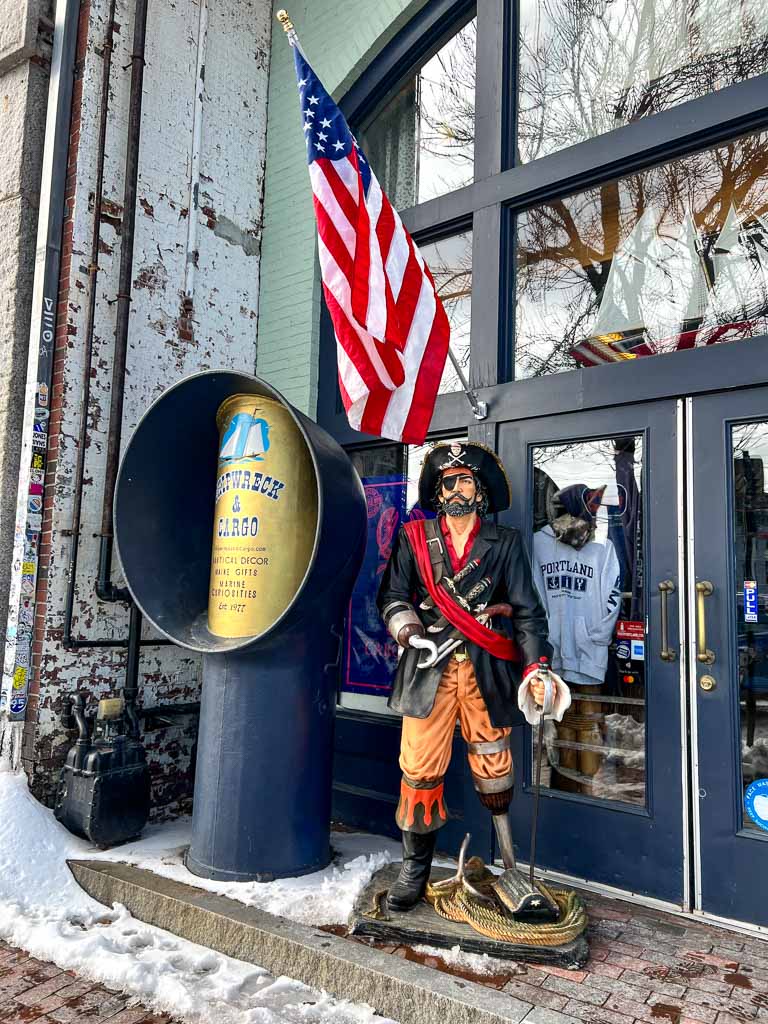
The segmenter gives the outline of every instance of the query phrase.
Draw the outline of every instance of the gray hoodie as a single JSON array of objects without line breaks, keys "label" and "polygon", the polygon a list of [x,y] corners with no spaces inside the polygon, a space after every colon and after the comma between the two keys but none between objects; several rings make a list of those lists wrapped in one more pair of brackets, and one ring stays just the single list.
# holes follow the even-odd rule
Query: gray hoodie
[{"label": "gray hoodie", "polygon": [[533,578],[547,612],[549,627],[549,640],[553,648],[552,668],[568,682],[586,684],[604,683],[609,648],[620,609],[620,568],[613,544],[609,539],[604,542],[588,541],[579,551],[557,540],[551,527],[546,526],[533,537]]}]

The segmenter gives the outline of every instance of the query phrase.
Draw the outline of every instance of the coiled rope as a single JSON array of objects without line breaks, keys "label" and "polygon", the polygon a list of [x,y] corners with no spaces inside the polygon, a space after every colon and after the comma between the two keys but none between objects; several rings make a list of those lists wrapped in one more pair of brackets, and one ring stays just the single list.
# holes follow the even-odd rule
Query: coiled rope
[{"label": "coiled rope", "polygon": [[428,885],[425,898],[439,916],[453,921],[465,923],[484,936],[500,941],[527,945],[553,947],[561,946],[577,938],[587,928],[587,916],[585,908],[576,893],[549,887],[537,881],[538,888],[559,906],[560,914],[557,922],[540,924],[516,921],[510,917],[494,892],[493,883],[495,877],[478,858],[472,858],[467,866],[471,871],[473,887],[481,893],[488,902],[479,901],[458,879],[448,886],[444,882],[441,886]]}]

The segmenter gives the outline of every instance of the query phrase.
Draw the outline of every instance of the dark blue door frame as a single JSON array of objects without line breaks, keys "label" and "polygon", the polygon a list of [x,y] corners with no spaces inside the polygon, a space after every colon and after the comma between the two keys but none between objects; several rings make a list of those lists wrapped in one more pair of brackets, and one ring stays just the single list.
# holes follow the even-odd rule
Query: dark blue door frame
[{"label": "dark blue door frame", "polygon": [[[498,450],[511,480],[514,503],[507,522],[521,527],[531,543],[531,448],[538,445],[634,434],[643,436],[642,492],[644,509],[646,651],[646,806],[592,799],[578,794],[543,789],[540,806],[537,861],[551,870],[684,906],[687,894],[681,705],[684,689],[681,679],[677,601],[669,602],[670,644],[679,651],[675,661],[661,660],[659,581],[671,580],[678,586],[679,564],[677,502],[677,403],[672,400],[535,419],[499,427]],[[532,801],[531,778],[531,730],[527,726],[514,730],[514,753],[519,782],[512,808],[513,832],[523,860],[528,856]]]},{"label": "dark blue door frame", "polygon": [[[736,624],[741,614],[736,595],[742,575],[737,580],[734,552],[732,425],[752,421],[768,422],[768,387],[712,395],[688,400],[692,476],[689,488],[689,546],[692,568],[689,586],[691,670],[692,739],[695,745],[693,764],[694,823],[700,839],[694,846],[696,902],[705,913],[736,921],[768,926],[768,832],[746,827],[742,810],[740,690]],[[707,647],[715,656],[711,665],[696,660],[696,582],[711,581],[714,589],[704,602]],[[702,689],[701,680],[708,675],[716,682],[713,690]]]},{"label": "dark blue door frame", "polygon": [[[768,834],[743,826],[742,805],[736,591],[733,558],[731,425],[768,419],[768,387],[699,396],[548,416],[499,425],[497,436],[484,439],[497,447],[512,483],[513,507],[500,521],[520,527],[530,545],[533,446],[640,433],[644,441],[642,488],[645,522],[645,605],[647,636],[646,807],[642,807],[552,790],[541,794],[537,861],[543,868],[733,921],[768,926]],[[398,836],[393,817],[399,786],[399,720],[340,710],[337,721],[334,815],[339,821],[377,833]],[[473,792],[463,741],[457,734],[445,791],[452,818],[441,835],[440,849],[454,854],[466,830],[473,833],[473,851],[487,858],[493,854],[491,824]],[[528,858],[532,803],[532,731],[526,726],[513,729],[513,749],[518,780],[512,808],[513,833],[521,860]],[[712,666],[696,659],[696,581],[711,580],[715,588],[707,604],[707,646],[717,654]],[[672,662],[661,660],[660,580],[674,580],[677,598],[669,602],[669,636],[678,657]],[[715,677],[716,689],[705,691],[698,685],[705,674]],[[692,778],[690,784],[685,724],[690,724]],[[685,606],[687,627],[680,625],[679,606]],[[681,479],[684,442],[686,481]]]}]

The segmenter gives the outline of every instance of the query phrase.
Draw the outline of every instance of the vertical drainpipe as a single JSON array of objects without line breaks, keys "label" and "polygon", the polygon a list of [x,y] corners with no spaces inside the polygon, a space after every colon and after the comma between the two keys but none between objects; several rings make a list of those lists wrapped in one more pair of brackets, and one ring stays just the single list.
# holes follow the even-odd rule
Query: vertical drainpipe
[{"label": "vertical drainpipe", "polygon": [[135,7],[127,140],[125,160],[122,234],[119,269],[114,354],[102,513],[101,535],[96,591],[97,598],[108,601],[125,600],[130,603],[128,654],[123,692],[131,736],[138,740],[139,726],[135,704],[138,693],[139,658],[142,616],[126,589],[116,587],[111,578],[111,569],[114,537],[113,526],[114,495],[121,444],[132,283],[141,127],[142,100],[148,9],[148,0],[136,0]]},{"label": "vertical drainpipe", "polygon": [[90,260],[88,265],[89,287],[83,358],[83,374],[80,395],[80,427],[78,433],[77,457],[73,487],[73,504],[70,534],[70,551],[63,631],[63,644],[66,649],[72,646],[71,638],[81,526],[82,503],[90,403],[90,388],[99,267],[99,247],[101,231],[106,141],[109,111],[109,92],[113,47],[116,0],[110,0],[103,52],[102,83],[99,116],[97,164],[94,191],[94,205]]},{"label": "vertical drainpipe", "polygon": [[96,588],[100,600],[131,600],[126,591],[120,591],[111,581],[111,570],[113,543],[113,516],[114,494],[121,444],[132,282],[141,124],[142,99],[148,0],[136,0],[135,11],[126,154],[122,228],[113,363],[102,514],[99,566]]},{"label": "vertical drainpipe", "polygon": [[187,236],[184,299],[184,316],[189,318],[193,317],[195,282],[198,259],[197,247],[200,171],[200,158],[202,138],[203,104],[208,18],[208,0],[200,0],[197,46],[197,68],[193,117],[192,150],[188,204],[189,210]]},{"label": "vertical drainpipe", "polygon": [[[62,633],[62,645],[68,650],[130,647],[135,641],[130,629],[140,627],[140,621],[132,617],[127,640],[121,637],[99,638],[75,638],[72,634],[80,542],[85,464],[88,447],[88,413],[90,406],[90,389],[99,262],[99,248],[102,213],[106,137],[109,117],[109,90],[113,48],[116,0],[109,0],[106,32],[103,48],[102,86],[99,117],[98,152],[94,191],[94,210],[89,270],[89,286],[83,360],[83,375],[80,394],[80,426],[78,434],[76,466],[73,487],[73,506],[70,533],[71,540],[67,575],[68,579]],[[100,599],[105,593],[108,600],[128,600],[127,592],[115,587],[107,579],[102,581]],[[166,638],[157,638],[146,642],[156,646],[171,644]],[[97,578],[97,595],[100,583]]]},{"label": "vertical drainpipe", "polygon": [[3,673],[0,689],[0,770],[19,769],[21,753],[21,740],[28,693],[32,635],[20,632],[20,626],[29,627],[20,621],[22,577],[31,578],[33,594],[36,585],[41,528],[29,515],[42,515],[29,510],[30,487],[33,455],[40,454],[45,458],[45,445],[36,451],[33,441],[35,433],[47,439],[47,420],[35,411],[47,407],[39,399],[50,396],[57,309],[74,72],[80,7],[80,0],[57,0],[56,5],[39,206],[37,242],[20,460],[15,533]]}]

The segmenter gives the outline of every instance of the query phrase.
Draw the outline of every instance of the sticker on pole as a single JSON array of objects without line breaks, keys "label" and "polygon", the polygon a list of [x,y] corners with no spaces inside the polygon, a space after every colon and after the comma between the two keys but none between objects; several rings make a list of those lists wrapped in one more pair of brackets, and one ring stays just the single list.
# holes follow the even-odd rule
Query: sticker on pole
[{"label": "sticker on pole", "polygon": [[743,585],[744,589],[744,621],[750,623],[758,623],[758,593],[757,582],[753,580],[745,580]]},{"label": "sticker on pole", "polygon": [[27,703],[27,696],[12,696],[10,703],[10,712],[12,715],[16,714],[20,714],[25,710]]},{"label": "sticker on pole", "polygon": [[744,800],[745,809],[753,822],[761,829],[768,831],[768,778],[762,778],[751,783],[746,790]]}]

